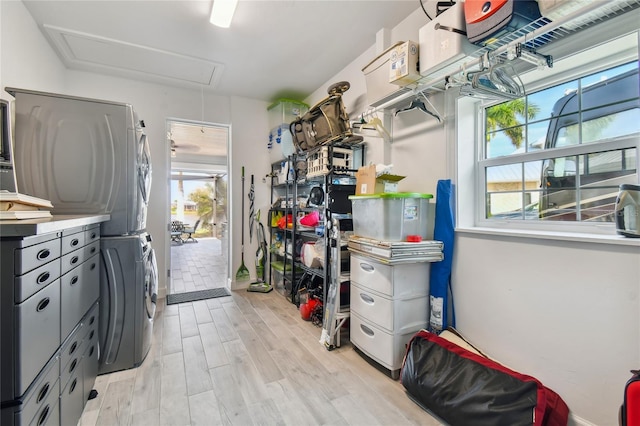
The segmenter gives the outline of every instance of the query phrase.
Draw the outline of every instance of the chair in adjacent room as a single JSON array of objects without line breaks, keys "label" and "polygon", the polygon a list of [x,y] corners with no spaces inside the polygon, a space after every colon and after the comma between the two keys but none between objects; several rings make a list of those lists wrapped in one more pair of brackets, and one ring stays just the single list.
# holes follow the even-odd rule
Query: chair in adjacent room
[{"label": "chair in adjacent room", "polygon": [[199,225],[201,220],[199,218],[195,223],[193,227],[189,228],[190,227],[184,227],[182,231],[183,234],[187,234],[186,238],[183,239],[183,243],[190,240],[194,242],[198,242],[193,236],[195,233]]},{"label": "chair in adjacent room", "polygon": [[183,232],[185,232],[184,229],[184,223],[180,221],[172,221],[170,231],[171,241],[174,242],[181,244],[184,242],[181,236],[182,236]]}]

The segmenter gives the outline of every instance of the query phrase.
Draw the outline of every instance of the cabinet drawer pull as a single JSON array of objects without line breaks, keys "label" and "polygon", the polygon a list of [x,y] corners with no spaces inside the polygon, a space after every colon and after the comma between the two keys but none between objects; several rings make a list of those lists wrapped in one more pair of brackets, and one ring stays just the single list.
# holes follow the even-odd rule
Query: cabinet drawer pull
[{"label": "cabinet drawer pull", "polygon": [[73,277],[72,278],[70,282],[70,285],[73,285],[77,283],[79,279],[77,275]]},{"label": "cabinet drawer pull", "polygon": [[91,357],[93,355],[95,347],[93,346],[92,346],[89,351],[89,357]]},{"label": "cabinet drawer pull", "polygon": [[95,331],[93,330],[92,329],[89,335],[89,338],[87,339],[91,340],[94,336]]},{"label": "cabinet drawer pull", "polygon": [[39,312],[43,311],[49,304],[50,302],[50,298],[46,297],[39,302],[37,306],[36,311]]},{"label": "cabinet drawer pull", "polygon": [[75,238],[71,240],[70,245],[73,247],[77,246],[79,244],[79,240],[76,238]]},{"label": "cabinet drawer pull", "polygon": [[94,240],[97,236],[97,233],[96,232],[92,232],[90,235],[90,240]]},{"label": "cabinet drawer pull", "polygon": [[93,254],[96,252],[96,248],[95,246],[90,248],[90,253]]},{"label": "cabinet drawer pull", "polygon": [[68,393],[70,394],[75,390],[77,383],[77,379],[76,377],[70,385],[70,388]]},{"label": "cabinet drawer pull", "polygon": [[76,350],[78,345],[77,341],[73,341],[75,342],[71,345],[69,352],[69,355],[72,355],[75,351]]},{"label": "cabinet drawer pull", "polygon": [[89,325],[90,325],[94,324],[95,320],[95,316],[92,316],[89,321]]},{"label": "cabinet drawer pull", "polygon": [[70,365],[69,369],[69,373],[72,373],[75,369],[77,365],[77,358],[74,358]]},{"label": "cabinet drawer pull", "polygon": [[96,263],[92,263],[90,267],[91,272],[92,271],[95,270],[96,266]]},{"label": "cabinet drawer pull", "polygon": [[44,424],[48,417],[49,411],[49,405],[48,405],[46,406],[45,406],[38,419],[37,425],[40,426]]},{"label": "cabinet drawer pull", "polygon": [[72,257],[70,262],[72,265],[77,263],[79,261],[79,257],[77,256],[73,256],[75,257]]},{"label": "cabinet drawer pull", "polygon": [[362,324],[360,326],[362,330],[366,335],[370,336],[374,336],[374,331],[368,327]]},{"label": "cabinet drawer pull", "polygon": [[51,255],[51,251],[48,249],[43,249],[38,252],[36,256],[38,260],[44,260]]},{"label": "cabinet drawer pull", "polygon": [[360,296],[363,301],[368,304],[373,305],[374,303],[374,299],[370,296],[364,293],[360,293]]},{"label": "cabinet drawer pull", "polygon": [[40,403],[47,395],[50,388],[50,386],[49,382],[46,382],[39,392],[36,401],[36,403]]},{"label": "cabinet drawer pull", "polygon": [[40,274],[37,279],[37,284],[42,284],[46,282],[50,277],[51,276],[49,272],[48,271]]},{"label": "cabinet drawer pull", "polygon": [[361,269],[362,269],[365,271],[370,272],[374,271],[374,267],[372,265],[362,262],[360,264]]}]

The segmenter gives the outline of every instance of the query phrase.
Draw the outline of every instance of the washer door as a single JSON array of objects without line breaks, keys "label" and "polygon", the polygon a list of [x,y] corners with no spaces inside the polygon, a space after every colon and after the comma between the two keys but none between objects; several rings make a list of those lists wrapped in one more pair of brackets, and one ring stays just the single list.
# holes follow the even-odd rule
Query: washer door
[{"label": "washer door", "polygon": [[145,259],[144,272],[145,270],[144,287],[145,310],[148,320],[153,321],[155,314],[156,308],[158,281],[158,276],[156,259],[154,250],[150,248]]}]

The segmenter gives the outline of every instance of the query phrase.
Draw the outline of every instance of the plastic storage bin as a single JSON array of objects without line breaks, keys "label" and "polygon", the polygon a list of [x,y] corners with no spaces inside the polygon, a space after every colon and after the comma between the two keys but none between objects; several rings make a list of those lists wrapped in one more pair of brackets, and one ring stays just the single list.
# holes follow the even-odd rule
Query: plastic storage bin
[{"label": "plastic storage bin", "polygon": [[[270,133],[268,147],[272,148],[273,144],[290,143],[293,150],[293,144],[291,139],[291,135],[289,131],[289,124],[298,117],[307,113],[309,109],[309,105],[298,101],[287,99],[279,99],[267,108]],[[293,153],[285,153],[285,156]]]},{"label": "plastic storage bin", "polygon": [[354,234],[358,236],[384,241],[405,241],[408,235],[419,235],[425,240],[428,236],[428,224],[429,202],[433,195],[420,193],[380,193],[369,195],[353,195],[348,197],[352,202],[352,210]]}]

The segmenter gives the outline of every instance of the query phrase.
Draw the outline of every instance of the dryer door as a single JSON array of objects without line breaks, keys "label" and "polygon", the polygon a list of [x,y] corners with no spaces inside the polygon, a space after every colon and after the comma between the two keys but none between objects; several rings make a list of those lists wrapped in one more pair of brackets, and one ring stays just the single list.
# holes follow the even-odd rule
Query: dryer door
[{"label": "dryer door", "polygon": [[146,228],[147,210],[149,200],[152,177],[152,171],[150,150],[147,135],[143,132],[141,127],[136,129],[137,147],[136,159],[137,177],[136,187],[137,192],[136,196],[137,208],[136,210],[138,214],[137,221],[137,230],[142,230]]},{"label": "dryer door", "polygon": [[157,266],[155,252],[152,248],[150,248],[145,263],[145,308],[146,316],[149,321],[153,321],[155,315],[157,298],[158,278]]}]

